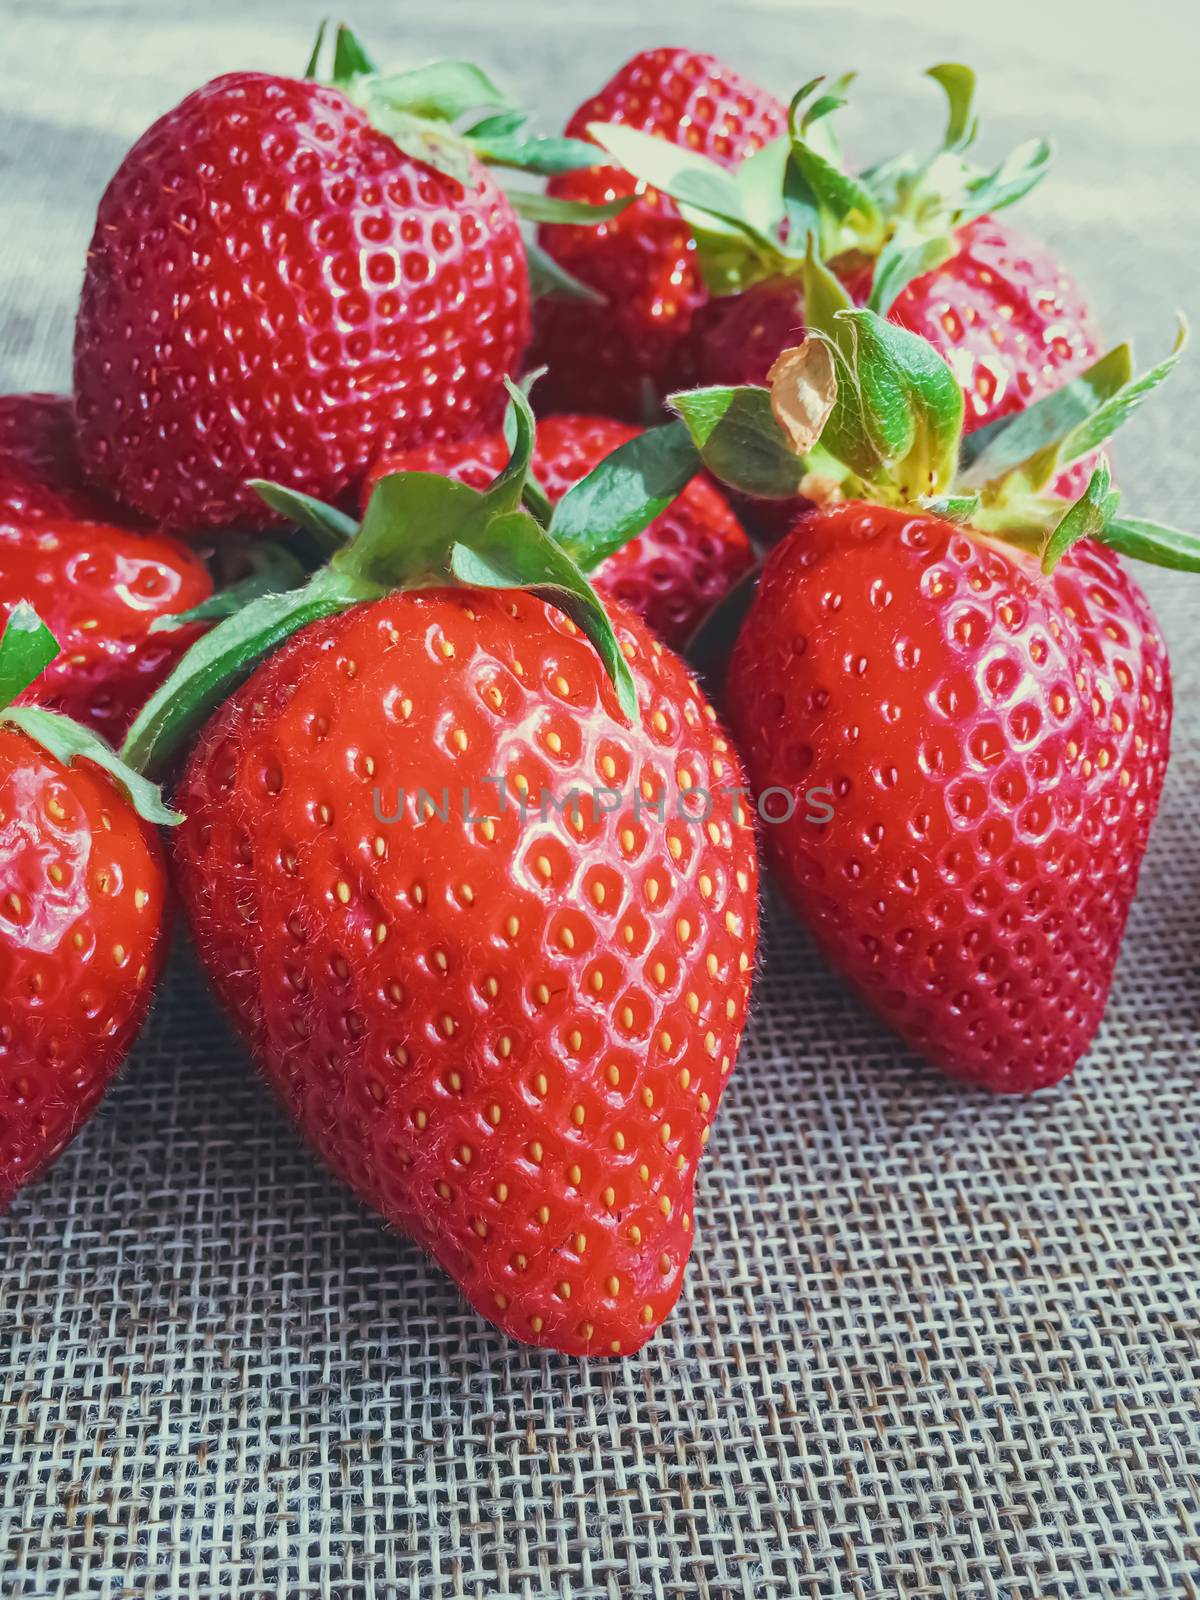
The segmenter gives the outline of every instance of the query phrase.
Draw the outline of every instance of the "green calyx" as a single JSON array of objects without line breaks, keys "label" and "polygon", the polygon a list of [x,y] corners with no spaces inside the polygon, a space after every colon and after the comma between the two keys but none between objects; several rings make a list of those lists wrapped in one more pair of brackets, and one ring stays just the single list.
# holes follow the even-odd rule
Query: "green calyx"
[{"label": "green calyx", "polygon": [[787,133],[730,172],[695,152],[618,124],[592,124],[588,131],[618,165],[675,200],[694,237],[701,271],[713,296],[732,295],[771,277],[802,276],[811,239],[820,258],[851,268],[871,260],[875,265],[869,308],[884,315],[909,281],[939,265],[954,253],[954,230],[972,219],[1017,201],[1039,181],[1049,166],[1050,149],[1043,139],[1027,142],[991,171],[974,166],[965,155],[979,127],[973,108],[975,73],[959,63],[931,67],[928,74],[946,94],[949,115],[941,143],[927,155],[904,154],[854,174],[843,163],[830,118],[845,103],[852,73],[828,85],[820,77],[803,86],[790,103]]},{"label": "green calyx", "polygon": [[138,772],[159,773],[229,694],[271,653],[307,624],[397,591],[449,586],[525,590],[540,596],[572,619],[595,647],[626,717],[636,723],[638,709],[633,679],[604,606],[585,575],[644,529],[684,488],[700,467],[700,454],[681,421],[639,436],[618,449],[553,506],[530,473],[536,426],[525,392],[510,383],[507,428],[511,454],[507,466],[483,492],[435,473],[392,473],[377,483],[360,525],[308,496],[275,484],[254,484],[266,503],[332,549],[327,564],[297,585],[279,568],[279,589],[264,588],[260,574],[251,574],[256,587],[225,605],[226,615],[189,650],[163,685],[152,695],[129,732],[121,754]]},{"label": "green calyx", "polygon": [[780,353],[767,386],[711,387],[671,395],[675,419],[624,443],[553,506],[531,472],[536,427],[525,391],[509,383],[509,464],[483,492],[433,473],[397,473],[379,480],[360,525],[333,508],[280,484],[255,484],[264,499],[331,554],[326,565],[297,585],[285,565],[250,574],[240,598],[221,603],[227,615],[196,643],[141,711],[121,754],[136,771],[155,773],[265,657],[305,625],[398,590],[451,586],[530,590],[570,616],[595,646],[627,718],[638,717],[633,681],[606,612],[586,575],[650,524],[703,468],[739,492],[763,499],[864,500],[936,514],[1035,555],[1047,573],[1078,538],[1092,538],[1139,560],[1200,572],[1200,539],[1144,519],[1120,517],[1104,460],[1074,506],[1046,492],[1063,466],[1093,454],[1173,370],[1183,349],[1184,327],[1171,354],[1136,378],[1128,346],[1120,346],[1042,402],[962,440],[962,393],[947,365],[928,343],[867,307],[852,306],[841,284],[809,249],[803,269],[813,328],[802,346]]},{"label": "green calyx", "polygon": [[[575,139],[539,136],[530,129],[530,114],[514,103],[480,68],[464,60],[440,60],[396,74],[383,71],[350,28],[339,23],[327,49],[327,24],[322,23],[305,71],[306,78],[318,79],[340,90],[363,109],[372,123],[408,154],[472,187],[475,161],[545,177],[597,165],[602,159],[594,145]],[[599,207],[558,200],[529,190],[515,189],[508,196],[518,214],[536,222],[597,224],[614,216],[630,202],[628,197]],[[328,73],[322,73],[322,61],[329,57]]]},{"label": "green calyx", "polygon": [[711,388],[682,392],[669,399],[705,466],[732,488],[762,498],[787,498],[799,493],[822,503],[850,499],[917,507],[1037,555],[1046,574],[1081,537],[1096,540],[1132,558],[1180,570],[1200,571],[1200,538],[1145,519],[1120,517],[1106,459],[1101,457],[1082,496],[1071,505],[1052,493],[1055,477],[1069,464],[1092,456],[1170,375],[1181,357],[1188,331],[1182,320],[1174,349],[1146,372],[1134,377],[1129,345],[1120,345],[1052,394],[1017,414],[962,438],[962,395],[947,364],[928,343],[868,308],[851,306],[839,281],[809,252],[806,290],[814,325],[803,345],[782,353],[771,372],[769,387]]},{"label": "green calyx", "polygon": [[139,815],[152,824],[176,825],[183,817],[165,806],[157,786],[126,764],[99,735],[65,716],[38,706],[18,706],[13,703],[61,652],[57,641],[30,604],[21,601],[8,613],[0,639],[0,722],[17,728],[65,765],[84,759],[101,769],[118,785]]}]

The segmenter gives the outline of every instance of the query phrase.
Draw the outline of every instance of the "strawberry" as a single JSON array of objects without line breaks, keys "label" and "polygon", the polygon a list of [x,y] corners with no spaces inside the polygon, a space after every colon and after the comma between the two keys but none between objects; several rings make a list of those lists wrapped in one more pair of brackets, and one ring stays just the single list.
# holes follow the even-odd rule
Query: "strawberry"
[{"label": "strawberry", "polygon": [[727,710],[757,787],[827,784],[836,796],[828,824],[797,817],[764,831],[779,882],[831,961],[911,1045],[947,1072],[995,1090],[1028,1091],[1059,1080],[1084,1053],[1099,1024],[1167,762],[1171,697],[1166,650],[1146,601],[1112,553],[1086,543],[1067,555],[1043,582],[1035,559],[988,546],[942,518],[854,502],[808,513],[773,553],[729,666]]},{"label": "strawberry", "polygon": [[99,523],[48,519],[23,530],[0,524],[0,613],[23,600],[34,603],[50,623],[64,650],[29,692],[33,699],[62,711],[114,742],[121,738],[148,695],[163,680],[199,632],[199,624],[155,632],[154,624],[200,605],[212,592],[212,582],[202,561],[179,540]]},{"label": "strawberry", "polygon": [[499,420],[492,408],[501,375],[516,369],[528,333],[528,277],[516,213],[470,143],[447,130],[446,118],[499,93],[478,73],[457,62],[389,77],[379,76],[350,34],[341,29],[331,85],[261,72],[233,72],[204,85],[157,121],[129,151],[101,200],[87,263],[75,336],[75,387],[81,452],[89,475],[104,489],[165,528],[195,530],[261,526],[271,519],[247,480],[272,476],[300,490],[336,499],[355,490],[369,452],[383,439],[401,448]]},{"label": "strawberry", "polygon": [[[806,321],[806,256],[812,242],[843,280],[853,298],[924,337],[947,358],[966,394],[965,432],[1013,414],[1086,367],[1100,352],[1099,332],[1077,285],[1049,250],[1022,237],[990,213],[1021,198],[1045,174],[1050,152],[1042,141],[1024,146],[992,173],[978,172],[963,155],[975,136],[974,75],[965,67],[944,64],[929,73],[949,96],[950,117],[942,147],[930,157],[903,156],[853,177],[843,167],[826,118],[841,104],[848,77],[813,99],[821,79],[806,86],[792,103],[790,139],[768,154],[777,167],[766,179],[762,157],[730,177],[713,166],[706,174],[709,212],[700,198],[688,210],[714,297],[695,317],[679,369],[689,383],[716,385],[763,384],[779,352],[803,339]],[[694,195],[700,163],[692,159],[687,173],[669,175],[671,151],[610,126],[592,131],[611,153],[646,181],[669,182],[674,193]],[[1077,469],[1057,490],[1073,498],[1086,484],[1088,472]],[[778,532],[779,516],[767,520]]]},{"label": "strawberry", "polygon": [[13,705],[8,697],[24,687],[56,650],[53,638],[29,606],[20,606],[8,617],[0,643],[0,691],[7,701],[0,711],[0,1212],[7,1209],[17,1191],[40,1175],[90,1116],[126,1054],[145,1016],[165,948],[166,877],[151,821],[171,821],[153,787],[124,768],[96,736],[49,711]]},{"label": "strawberry", "polygon": [[[571,559],[520,505],[532,447],[532,416],[519,396],[513,461],[484,493],[427,473],[382,478],[355,539],[298,594],[260,599],[201,640],[134,727],[126,753],[142,767],[154,767],[266,650],[275,649],[207,722],[178,792],[187,817],[176,844],[180,888],[201,958],[268,1080],[317,1152],[378,1212],[433,1253],[480,1312],[515,1337],[577,1355],[626,1353],[646,1342],[676,1301],[694,1236],[693,1179],[745,1022],[756,934],[756,865],[750,821],[726,788],[740,779],[735,756],[685,667],[631,615],[615,607],[610,618]],[[272,487],[272,503],[304,519],[323,513]]]},{"label": "strawberry", "polygon": [[[959,380],[965,395],[964,433],[968,433],[1025,408],[1089,365],[1102,351],[1099,330],[1077,284],[1048,249],[1024,238],[1007,224],[985,214],[954,229],[954,254],[939,266],[916,277],[902,288],[887,312],[891,320],[925,338],[943,354]],[[847,279],[850,292],[865,303],[871,291],[866,273]]]},{"label": "strawberry", "polygon": [[37,393],[0,396],[0,520],[22,526],[44,518],[109,521],[115,509],[87,484],[79,461],[72,400],[67,396]]},{"label": "strawberry", "polygon": [[[1073,506],[1044,492],[1064,464],[1090,454],[1170,371],[1177,354],[1133,380],[1128,347],[1119,347],[1047,399],[968,438],[958,466],[964,398],[952,372],[929,344],[866,309],[843,310],[776,369],[770,397],[755,389],[723,391],[730,421],[757,416],[760,463],[768,448],[770,408],[801,451],[820,443],[820,470],[804,481],[815,503],[771,554],[729,660],[724,705],[754,788],[775,797],[762,842],[783,890],[827,956],[908,1043],[949,1074],[995,1091],[1031,1091],[1063,1078],[1087,1049],[1101,1018],[1167,764],[1172,703],[1167,650],[1148,604],[1117,553],[1200,571],[1200,540],[1140,519],[1120,517],[1104,458]],[[705,391],[674,398],[702,442],[713,435],[713,395]],[[788,807],[788,796],[818,788],[829,797],[828,808]]]},{"label": "strawberry", "polygon": [[[680,648],[712,607],[754,563],[750,541],[723,497],[702,477],[696,477],[646,530],[606,558],[594,571],[593,580],[599,594],[615,599],[643,618],[667,643]],[[638,436],[639,430],[607,418],[564,414],[547,417],[538,430],[532,466],[536,478],[553,504],[613,451]],[[484,488],[504,467],[509,451],[500,430],[471,440],[454,441],[382,458],[367,476],[367,493],[387,473],[406,470],[440,472],[476,488]]]},{"label": "strawberry", "polygon": [[180,541],[111,520],[121,514],[84,487],[74,447],[70,402],[62,397],[29,395],[0,397],[0,614],[25,601],[35,605],[63,649],[26,693],[28,698],[55,707],[116,742],[152,689],[161,682],[199,632],[194,626],[153,634],[154,623],[199,605],[212,594],[212,582],[202,561]]},{"label": "strawberry", "polygon": [[[961,383],[966,398],[965,433],[1022,409],[1095,360],[1101,348],[1098,330],[1076,284],[1048,249],[1025,240],[1007,224],[987,215],[965,223],[954,232],[954,255],[906,284],[888,310],[889,319],[923,336],[945,356]],[[780,351],[802,340],[805,330],[803,288],[798,282],[784,278],[762,282],[735,296],[712,301],[697,332],[694,375],[715,384],[762,384]],[[847,274],[847,288],[856,301],[866,304],[870,297],[874,264],[868,263]]]},{"label": "strawberry", "polygon": [[[637,193],[638,199],[621,216],[594,229],[568,226],[544,231],[541,242],[547,253],[594,294],[576,303],[547,299],[538,302],[533,363],[550,367],[538,397],[548,410],[600,411],[637,422],[644,412],[648,392],[651,400],[675,384],[677,355],[692,319],[708,298],[693,238],[674,201],[658,189],[641,187],[630,174],[600,165],[554,178],[549,192],[567,200],[602,202]],[[713,57],[683,49],[662,48],[638,53],[570,117],[566,134],[585,141],[594,122],[621,124],[706,155],[721,168],[732,167],[784,131],[787,115],[779,102]]]}]

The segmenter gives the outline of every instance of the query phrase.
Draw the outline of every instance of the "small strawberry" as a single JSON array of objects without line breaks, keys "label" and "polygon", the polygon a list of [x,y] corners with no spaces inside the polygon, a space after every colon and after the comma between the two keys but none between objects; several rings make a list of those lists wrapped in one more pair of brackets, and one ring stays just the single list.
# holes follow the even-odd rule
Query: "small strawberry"
[{"label": "small strawberry", "polygon": [[[781,362],[771,389],[723,391],[731,419],[757,416],[760,458],[766,453],[770,407],[800,450],[820,449],[804,486],[816,503],[771,555],[730,659],[724,701],[754,787],[779,797],[762,840],[783,889],[829,958],[911,1045],[948,1073],[996,1091],[1032,1091],[1064,1077],[1088,1047],[1101,1018],[1167,764],[1172,699],[1166,647],[1149,607],[1116,553],[1200,571],[1200,540],[1140,519],[1119,518],[1104,458],[1074,506],[1044,492],[1064,463],[1090,455],[1172,368],[1176,355],[1136,380],[1123,345],[1042,402],[967,438],[956,477],[964,399],[952,373],[928,344],[865,309],[840,310],[823,333]],[[712,392],[673,397],[682,416],[698,418],[700,442],[714,437]],[[817,786],[829,795],[828,819],[786,799]]]},{"label": "small strawberry", "polygon": [[11,703],[57,650],[53,638],[29,606],[20,606],[8,617],[0,642],[0,1010],[0,1211],[50,1164],[91,1115],[144,1020],[165,948],[166,877],[151,822],[179,820],[164,810],[154,787],[127,770],[96,736],[52,712]]},{"label": "small strawberry", "polygon": [[[126,753],[152,767],[233,688],[200,737],[180,788],[179,883],[201,957],[266,1076],[314,1147],[369,1205],[435,1255],[480,1312],[515,1337],[577,1355],[628,1353],[648,1340],[676,1301],[693,1240],[693,1175],[736,1053],[747,1005],[756,936],[756,871],[752,829],[735,796],[737,761],[684,665],[627,612],[607,613],[563,548],[521,506],[532,447],[532,416],[516,392],[514,459],[484,493],[432,474],[392,474],[377,485],[356,538],[301,592],[259,600],[203,638],[133,729]],[[271,502],[303,521],[324,512],[268,485]],[[591,493],[586,482],[559,503],[563,527]]]},{"label": "small strawberry", "polygon": [[199,632],[194,626],[156,634],[153,624],[205,602],[213,591],[205,564],[181,542],[140,528],[113,524],[120,512],[85,489],[74,449],[70,402],[58,396],[0,397],[0,616],[22,602],[34,604],[62,648],[25,697],[50,705],[99,732],[111,742],[119,741],[150,691],[162,681]]},{"label": "small strawberry", "polygon": [[[683,647],[701,620],[753,563],[753,548],[724,498],[702,477],[695,477],[645,531],[607,557],[591,572],[596,591],[627,606],[673,647]],[[562,414],[546,418],[538,428],[532,472],[553,504],[616,449],[638,436],[639,430],[607,418]],[[455,441],[382,458],[367,476],[367,495],[381,476],[398,471],[439,471],[477,489],[485,488],[504,467],[509,451],[501,430],[471,440]]]},{"label": "small strawberry", "polygon": [[260,72],[231,73],[201,87],[155,123],[127,154],[101,201],[85,274],[75,338],[75,387],[82,454],[91,478],[125,503],[170,529],[253,527],[271,519],[247,480],[264,475],[333,500],[352,494],[380,440],[403,448],[495,422],[500,377],[518,367],[528,334],[529,284],[517,213],[478,156],[546,171],[576,159],[568,141],[525,141],[515,113],[483,119],[474,138],[457,136],[448,123],[469,107],[501,98],[485,76],[462,63],[443,63],[408,73],[382,76],[343,28],[330,84]]},{"label": "small strawberry", "polygon": [[[637,193],[638,199],[622,215],[595,228],[564,227],[543,231],[542,248],[602,300],[577,303],[547,299],[537,304],[534,364],[546,364],[550,372],[537,394],[548,410],[602,412],[636,421],[643,416],[647,399],[663,394],[677,381],[676,358],[694,315],[708,298],[693,238],[674,201],[658,189],[641,187],[632,176],[607,165],[554,178],[549,193],[564,199],[602,203]],[[686,150],[700,152],[722,168],[732,167],[785,131],[784,106],[713,57],[683,49],[662,48],[638,53],[570,117],[566,134],[583,140],[594,122],[613,123],[656,135]]]},{"label": "small strawberry", "polygon": [[73,404],[68,396],[35,393],[0,396],[0,521],[21,526],[46,518],[108,521],[115,512],[111,502],[99,496],[86,482],[78,456]]},{"label": "small strawberry", "polygon": [[[854,299],[925,338],[946,357],[964,389],[966,433],[1013,414],[1086,367],[1101,350],[1097,328],[1077,285],[1048,249],[1026,241],[991,213],[1020,199],[1044,175],[1050,154],[1043,141],[1030,142],[993,172],[978,171],[964,157],[978,127],[972,109],[975,76],[963,66],[943,64],[929,73],[949,95],[950,117],[942,147],[930,157],[903,156],[853,176],[843,168],[827,119],[842,103],[848,77],[814,98],[822,79],[805,86],[792,103],[789,138],[767,153],[776,170],[768,171],[762,158],[731,175],[708,169],[704,194],[698,193],[699,161],[669,175],[672,153],[616,126],[591,130],[612,155],[645,180],[666,182],[676,194],[695,196],[688,211],[713,298],[696,316],[680,369],[691,383],[710,385],[763,384],[778,353],[802,340],[806,323],[806,258],[812,243],[843,280]],[[1078,470],[1057,487],[1073,497],[1088,480]]]}]

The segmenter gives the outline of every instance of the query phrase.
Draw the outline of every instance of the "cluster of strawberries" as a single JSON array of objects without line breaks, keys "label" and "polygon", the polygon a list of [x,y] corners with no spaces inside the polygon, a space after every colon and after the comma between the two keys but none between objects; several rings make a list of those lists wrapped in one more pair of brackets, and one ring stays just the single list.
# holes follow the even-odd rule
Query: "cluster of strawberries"
[{"label": "cluster of strawberries", "polygon": [[[638,55],[549,139],[476,68],[456,61],[389,75],[343,27],[301,80],[241,71],[208,83],[159,120],[129,152],[101,201],[78,313],[73,396],[0,400],[0,1208],[47,1166],[93,1110],[144,1018],[160,970],[171,894],[158,827],[170,827],[172,876],[202,962],[265,1075],[318,1153],[373,1207],[435,1255],[479,1311],[515,1337],[581,1356],[636,1350],[670,1313],[692,1245],[694,1178],[746,1021],[757,937],[757,845],[828,958],[911,1045],[948,1073],[992,1090],[1035,1090],[1068,1074],[1097,1030],[1167,763],[1171,702],[1165,644],[1120,555],[1200,570],[1200,541],[1119,510],[1102,444],[1173,366],[1178,350],[1138,378],[1125,344],[1107,352],[1068,274],[995,216],[1041,178],[1049,152],[1035,141],[989,171],[971,163],[973,75],[957,64],[932,69],[950,110],[938,147],[853,171],[832,131],[850,81],[807,83],[786,107],[709,56],[668,48]],[[678,649],[722,686],[727,734]],[[550,178],[504,192],[499,167]]]}]

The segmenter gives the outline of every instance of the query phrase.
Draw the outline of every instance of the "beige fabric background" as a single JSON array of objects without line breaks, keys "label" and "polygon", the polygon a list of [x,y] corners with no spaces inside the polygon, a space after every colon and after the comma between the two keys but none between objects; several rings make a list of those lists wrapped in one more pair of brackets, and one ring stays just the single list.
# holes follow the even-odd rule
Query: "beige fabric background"
[{"label": "beige fabric background", "polygon": [[[510,1345],[464,1308],[449,1283],[313,1167],[247,1069],[183,952],[136,1057],[97,1121],[0,1227],[0,1593],[15,1600],[374,1597],[830,1597],[980,1600],[1200,1595],[1200,1108],[1197,1104],[1200,799],[1197,784],[1200,583],[1157,576],[1150,583],[1175,654],[1179,713],[1174,763],[1104,1031],[1075,1080],[1030,1101],[996,1102],[952,1087],[905,1054],[856,1007],[780,915],[771,919],[753,1027],[700,1183],[698,1248],[678,1314],[640,1358],[584,1366]],[[694,40],[780,91],[818,71],[860,64],[884,122],[873,144],[851,116],[846,137],[864,155],[905,130],[922,138],[940,114],[919,69],[961,55],[983,66],[989,150],[1040,128],[1059,144],[1057,171],[1024,213],[1077,266],[1111,332],[1134,332],[1147,358],[1170,343],[1172,307],[1197,303],[1197,29],[1194,6],[930,3],[685,5],[454,0],[428,7],[357,0],[355,16],[388,60],[470,52],[545,107],[549,127],[639,45]],[[300,70],[317,13],[309,4],[10,3],[0,53],[0,377],[7,388],[62,385],[91,208],[126,146],[152,117],[205,77],[242,64]],[[1164,402],[1127,429],[1117,454],[1129,502],[1195,526],[1198,357]]]}]

